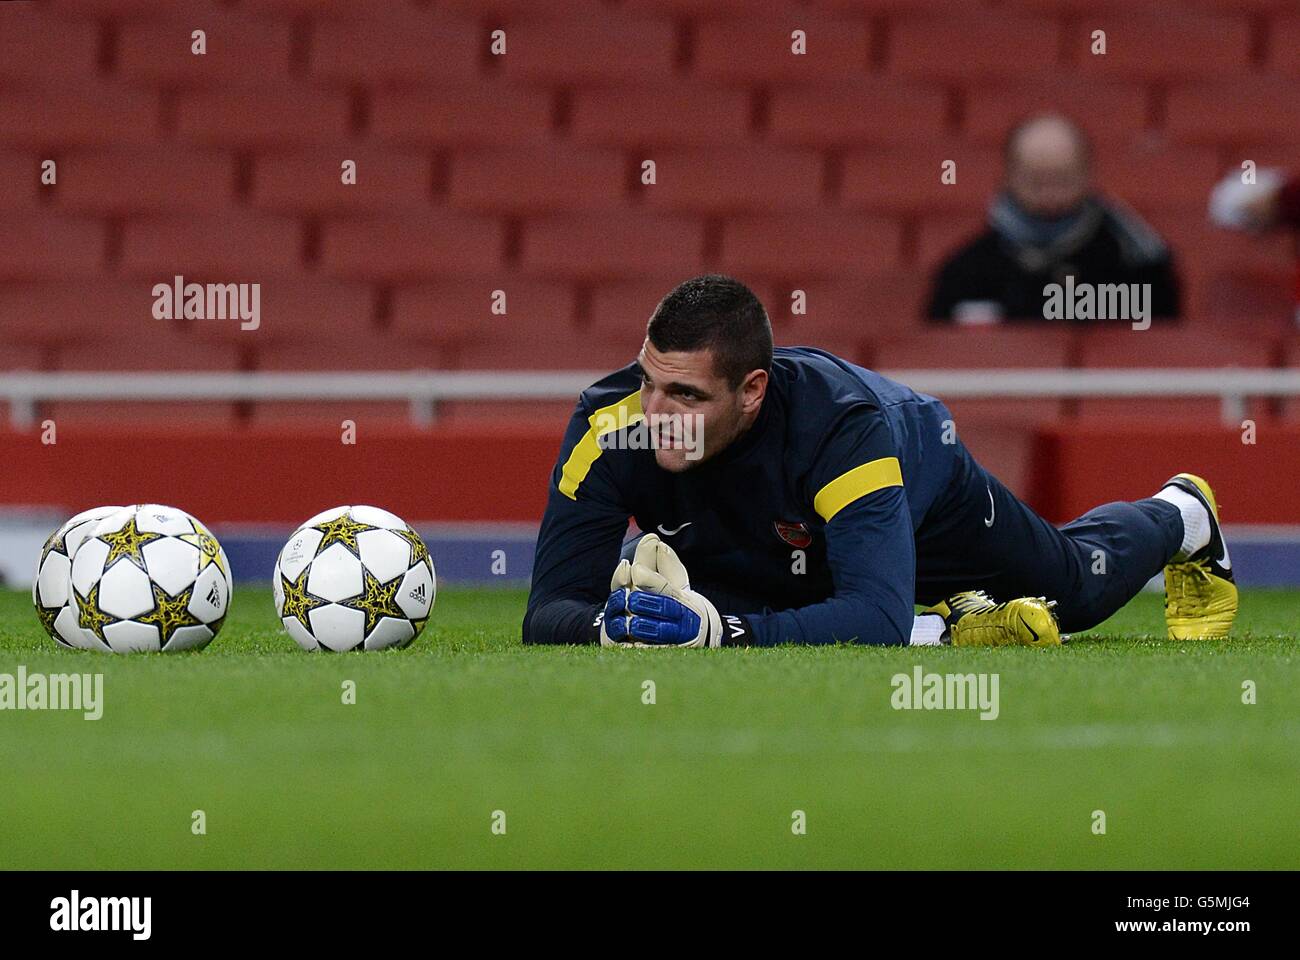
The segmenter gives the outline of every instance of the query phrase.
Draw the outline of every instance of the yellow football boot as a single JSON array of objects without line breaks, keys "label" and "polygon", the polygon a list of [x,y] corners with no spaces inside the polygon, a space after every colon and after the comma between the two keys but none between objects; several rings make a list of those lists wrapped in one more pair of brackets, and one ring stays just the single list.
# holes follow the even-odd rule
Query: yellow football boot
[{"label": "yellow football boot", "polygon": [[1042,598],[1020,598],[997,604],[983,591],[964,591],[924,611],[938,614],[945,619],[951,644],[955,646],[991,646],[1010,645],[1047,646],[1058,645],[1062,642],[1058,625],[1050,603]]},{"label": "yellow football boot", "polygon": [[1194,496],[1206,506],[1211,522],[1210,543],[1190,557],[1170,562],[1164,569],[1165,589],[1165,612],[1168,638],[1172,640],[1222,639],[1227,637],[1238,610],[1238,594],[1227,549],[1222,534],[1215,497],[1208,483],[1198,476],[1183,472],[1166,483]]}]

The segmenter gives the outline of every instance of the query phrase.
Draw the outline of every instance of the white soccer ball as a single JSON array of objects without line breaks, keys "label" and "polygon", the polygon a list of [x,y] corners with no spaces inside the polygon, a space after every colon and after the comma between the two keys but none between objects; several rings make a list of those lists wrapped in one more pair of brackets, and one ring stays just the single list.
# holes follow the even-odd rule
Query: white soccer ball
[{"label": "white soccer ball", "polygon": [[86,645],[81,629],[77,626],[77,611],[72,605],[70,580],[72,560],[79,545],[84,541],[98,521],[123,508],[119,506],[100,506],[78,513],[62,525],[51,535],[42,548],[32,588],[32,596],[38,617],[51,637],[62,646],[83,649]]},{"label": "white soccer ball", "polygon": [[433,563],[425,544],[410,526],[393,514],[372,506],[339,506],[310,518],[291,536],[277,558],[273,574],[274,605],[288,633],[303,649],[339,652],[405,647],[411,643],[424,627],[435,601],[436,581]]},{"label": "white soccer ball", "polygon": [[120,653],[195,650],[204,648],[218,634],[229,608],[233,588],[228,559],[216,538],[196,519],[182,510],[153,503],[122,508],[100,520],[75,552],[71,569],[71,596],[86,647]]}]

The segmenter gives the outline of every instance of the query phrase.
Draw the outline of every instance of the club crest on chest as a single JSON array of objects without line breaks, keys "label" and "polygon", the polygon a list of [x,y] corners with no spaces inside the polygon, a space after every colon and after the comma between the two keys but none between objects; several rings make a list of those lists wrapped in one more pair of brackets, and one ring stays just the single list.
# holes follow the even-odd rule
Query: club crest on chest
[{"label": "club crest on chest", "polygon": [[812,542],[812,534],[806,522],[798,522],[778,520],[772,522],[777,536],[787,544],[797,549],[804,549],[810,546]]}]

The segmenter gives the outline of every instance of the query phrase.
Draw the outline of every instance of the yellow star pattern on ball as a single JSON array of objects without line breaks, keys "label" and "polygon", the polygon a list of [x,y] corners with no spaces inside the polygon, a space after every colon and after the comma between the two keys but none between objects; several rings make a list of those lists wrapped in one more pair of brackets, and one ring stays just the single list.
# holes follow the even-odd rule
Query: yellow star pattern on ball
[{"label": "yellow star pattern on ball", "polygon": [[36,609],[37,615],[45,629],[51,636],[55,636],[54,623],[62,607],[47,607],[37,604]]},{"label": "yellow star pattern on ball", "polygon": [[364,589],[358,597],[344,601],[342,605],[365,612],[366,617],[365,636],[369,637],[382,618],[389,617],[405,620],[405,615],[396,602],[396,594],[402,579],[401,575],[387,582],[381,582],[367,569],[363,569]]},{"label": "yellow star pattern on ball", "polygon": [[157,626],[160,641],[159,650],[164,649],[180,627],[202,625],[202,621],[188,610],[193,591],[193,584],[175,596],[167,594],[157,583],[151,583],[155,605],[152,611],[136,618],[140,623]]},{"label": "yellow star pattern on ball", "polygon": [[196,532],[192,533],[179,535],[178,539],[190,543],[198,548],[200,552],[198,570],[200,574],[209,564],[215,564],[221,572],[227,573],[226,566],[222,558],[220,545],[216,539],[200,525],[195,524]]},{"label": "yellow star pattern on ball", "polygon": [[105,571],[120,559],[125,558],[130,560],[143,570],[147,570],[142,552],[143,547],[151,542],[162,538],[163,534],[138,531],[136,519],[133,515],[122,528],[116,531],[98,534],[98,538],[109,546],[109,552],[102,567]]},{"label": "yellow star pattern on ball", "polygon": [[411,566],[423,561],[431,562],[429,551],[421,538],[414,530],[407,528],[405,529],[395,529],[391,531],[408,542],[411,548]]},{"label": "yellow star pattern on ball", "polygon": [[320,531],[323,535],[321,542],[317,545],[317,554],[322,553],[326,548],[335,543],[341,543],[353,553],[359,556],[357,534],[373,528],[369,525],[354,520],[346,513],[337,518],[317,524],[313,529]]},{"label": "yellow star pattern on ball", "polygon": [[104,634],[104,627],[118,621],[114,618],[102,611],[99,605],[99,592],[100,584],[96,583],[84,598],[78,595],[78,625],[82,628],[90,631],[102,642],[109,646]]},{"label": "yellow star pattern on ball", "polygon": [[60,529],[51,534],[43,546],[42,557],[48,556],[51,552],[56,552],[67,556],[66,541],[66,531]]},{"label": "yellow star pattern on ball", "polygon": [[307,631],[311,629],[308,617],[311,610],[326,604],[326,602],[308,592],[306,586],[309,568],[305,568],[299,575],[296,581],[292,581],[282,573],[280,574],[284,596],[282,611],[282,618],[296,618]]}]

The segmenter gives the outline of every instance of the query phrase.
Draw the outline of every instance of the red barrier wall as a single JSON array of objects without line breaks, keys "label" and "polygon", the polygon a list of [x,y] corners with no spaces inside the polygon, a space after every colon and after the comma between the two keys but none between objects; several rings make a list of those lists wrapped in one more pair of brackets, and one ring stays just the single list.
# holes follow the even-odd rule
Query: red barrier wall
[{"label": "red barrier wall", "polygon": [[[399,426],[361,428],[356,446],[340,444],[338,431],[260,428],[226,431],[179,426],[173,429],[61,427],[56,445],[41,445],[38,433],[0,432],[0,504],[58,505],[73,511],[98,503],[160,501],[183,507],[209,522],[295,522],[331,505],[361,502],[378,504],[414,521],[538,522],[545,507],[548,477],[558,451],[562,424],[492,427],[475,424],[441,426],[422,433]],[[1103,502],[1149,496],[1171,474],[1187,470],[1205,475],[1215,485],[1228,523],[1300,523],[1300,426],[1259,421],[1255,445],[1243,444],[1240,430],[1105,420],[1090,424],[1087,420],[1038,430],[1032,441],[1026,499],[1053,521],[1066,521]]]},{"label": "red barrier wall", "polygon": [[361,425],[356,446],[340,444],[339,431],[270,430],[211,431],[180,424],[175,429],[119,430],[61,427],[56,445],[42,445],[37,433],[0,432],[0,504],[56,504],[71,510],[104,503],[164,502],[183,508],[207,522],[298,522],[323,509],[345,503],[374,503],[413,521],[538,521],[545,505],[549,475],[559,448],[562,428],[445,427],[422,432],[396,427],[383,429]]},{"label": "red barrier wall", "polygon": [[1081,421],[1041,429],[1037,438],[1034,473],[1029,498],[1048,518],[1061,523],[1099,504],[1118,499],[1137,499],[1148,496],[1173,474],[1186,471],[1202,475],[1213,484],[1225,523],[1300,524],[1300,425],[1258,421],[1254,444],[1243,443],[1240,429],[1115,420]]}]

